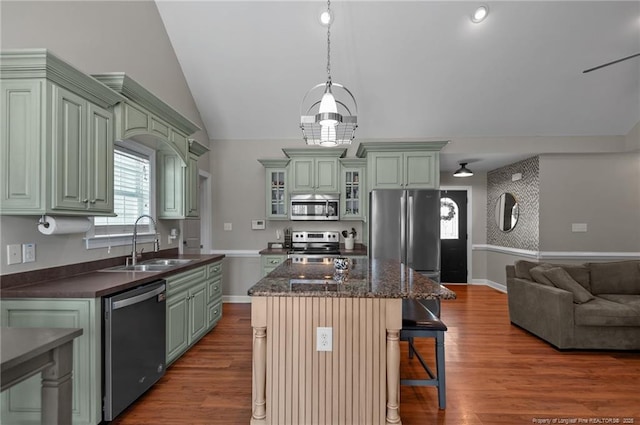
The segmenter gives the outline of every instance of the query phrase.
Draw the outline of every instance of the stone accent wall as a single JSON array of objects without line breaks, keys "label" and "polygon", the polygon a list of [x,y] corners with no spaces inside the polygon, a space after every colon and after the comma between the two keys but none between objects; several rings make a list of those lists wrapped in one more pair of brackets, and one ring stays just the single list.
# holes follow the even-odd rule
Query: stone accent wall
[{"label": "stone accent wall", "polygon": [[[537,156],[488,172],[487,177],[487,244],[535,251],[539,251],[539,157]],[[519,219],[512,231],[504,232],[499,229],[495,220],[495,206],[501,194],[507,192],[513,194],[519,204]],[[522,178],[517,181],[512,181],[512,176],[517,173],[522,173]]]}]

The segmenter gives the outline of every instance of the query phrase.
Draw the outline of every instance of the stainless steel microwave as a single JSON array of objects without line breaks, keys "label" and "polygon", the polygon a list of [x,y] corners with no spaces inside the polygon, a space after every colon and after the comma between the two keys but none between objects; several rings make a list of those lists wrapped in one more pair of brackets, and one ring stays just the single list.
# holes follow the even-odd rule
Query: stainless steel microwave
[{"label": "stainless steel microwave", "polygon": [[292,194],[290,200],[290,220],[331,221],[339,220],[339,194]]}]

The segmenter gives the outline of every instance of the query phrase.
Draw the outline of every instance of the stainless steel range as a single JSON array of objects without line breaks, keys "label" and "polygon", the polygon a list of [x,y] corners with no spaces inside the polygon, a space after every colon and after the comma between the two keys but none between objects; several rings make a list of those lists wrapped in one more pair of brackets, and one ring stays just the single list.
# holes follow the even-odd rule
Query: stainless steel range
[{"label": "stainless steel range", "polygon": [[293,262],[300,263],[309,263],[321,261],[328,261],[327,258],[334,258],[340,255],[339,243],[340,233],[336,231],[292,231],[292,247],[289,252],[289,257]]}]

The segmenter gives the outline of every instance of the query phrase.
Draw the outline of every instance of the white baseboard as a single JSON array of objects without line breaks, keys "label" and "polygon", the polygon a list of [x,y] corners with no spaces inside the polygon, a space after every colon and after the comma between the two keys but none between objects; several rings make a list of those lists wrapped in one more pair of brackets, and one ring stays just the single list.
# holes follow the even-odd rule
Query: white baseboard
[{"label": "white baseboard", "polygon": [[249,303],[251,302],[251,298],[250,296],[242,295],[224,295],[223,298],[223,303]]},{"label": "white baseboard", "polygon": [[504,293],[507,293],[507,289],[506,285],[491,281],[492,280],[484,279],[473,279],[471,283],[473,285],[485,285]]}]

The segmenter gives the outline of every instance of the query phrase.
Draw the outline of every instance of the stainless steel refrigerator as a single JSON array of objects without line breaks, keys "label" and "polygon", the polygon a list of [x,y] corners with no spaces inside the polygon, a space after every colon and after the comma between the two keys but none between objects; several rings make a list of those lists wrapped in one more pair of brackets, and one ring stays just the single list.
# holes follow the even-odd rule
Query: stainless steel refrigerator
[{"label": "stainless steel refrigerator", "polygon": [[370,192],[370,225],[369,229],[370,251],[370,257],[376,259],[396,259],[406,264],[413,269],[429,277],[436,282],[440,282],[440,190],[419,190],[377,189]]}]

